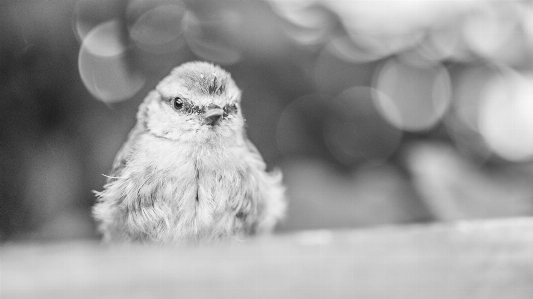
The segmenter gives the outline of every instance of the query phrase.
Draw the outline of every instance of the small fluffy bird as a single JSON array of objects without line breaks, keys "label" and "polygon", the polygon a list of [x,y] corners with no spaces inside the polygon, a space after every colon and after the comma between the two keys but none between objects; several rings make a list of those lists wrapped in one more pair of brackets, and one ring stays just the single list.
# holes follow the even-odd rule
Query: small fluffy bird
[{"label": "small fluffy bird", "polygon": [[229,74],[218,66],[204,62],[189,62],[177,67],[150,92],[140,106],[137,115],[137,123],[115,158],[112,171],[102,192],[97,192],[97,202],[93,209],[93,213],[105,241],[156,243],[171,244],[209,242],[233,238],[240,239],[247,236],[271,231],[284,214],[286,205],[280,171],[267,172],[265,163],[257,149],[246,137],[240,104],[241,92]]}]

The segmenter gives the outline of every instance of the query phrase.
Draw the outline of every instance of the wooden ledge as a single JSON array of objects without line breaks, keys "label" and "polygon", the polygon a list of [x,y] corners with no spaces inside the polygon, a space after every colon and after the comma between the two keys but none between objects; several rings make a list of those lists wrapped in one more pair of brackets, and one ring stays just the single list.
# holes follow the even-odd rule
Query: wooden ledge
[{"label": "wooden ledge", "polygon": [[211,247],[187,248],[169,248],[138,246],[106,248],[96,243],[86,242],[40,245],[34,244],[0,246],[0,299],[19,298],[215,298],[429,298],[464,299],[482,298],[533,299],[533,219],[517,218],[511,219],[357,230],[299,232],[240,243],[225,244]]}]

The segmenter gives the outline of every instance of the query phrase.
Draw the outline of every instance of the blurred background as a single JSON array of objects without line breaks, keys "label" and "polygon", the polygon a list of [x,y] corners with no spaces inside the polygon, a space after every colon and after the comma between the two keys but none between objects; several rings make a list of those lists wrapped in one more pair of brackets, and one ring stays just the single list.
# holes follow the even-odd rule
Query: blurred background
[{"label": "blurred background", "polygon": [[249,136],[262,153],[269,166],[282,168],[290,200],[288,217],[278,231],[324,228],[347,228],[409,223],[533,215],[533,3],[529,1],[426,1],[290,0],[241,1],[235,0],[170,1],[120,0],[39,1],[3,0],[0,7],[0,241],[51,241],[65,239],[98,238],[89,211],[95,200],[91,190],[101,190],[114,157],[135,122],[135,111],[144,97],[175,66],[190,60],[208,60],[228,70],[243,91],[243,110],[247,120]]}]

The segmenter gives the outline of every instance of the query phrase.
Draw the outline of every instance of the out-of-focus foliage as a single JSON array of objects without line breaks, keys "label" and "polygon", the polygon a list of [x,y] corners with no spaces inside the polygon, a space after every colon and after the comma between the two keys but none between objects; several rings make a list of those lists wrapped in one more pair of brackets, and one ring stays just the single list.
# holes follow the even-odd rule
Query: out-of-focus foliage
[{"label": "out-of-focus foliage", "polygon": [[362,226],[421,221],[517,216],[533,214],[533,165],[533,5],[529,2],[399,0],[395,1],[277,0],[266,1],[84,0],[76,1],[6,1],[0,7],[0,239],[49,239],[95,236],[89,210],[95,199],[90,190],[100,190],[115,154],[134,122],[136,108],[147,92],[176,65],[191,60],[207,60],[226,67],[243,91],[243,108],[248,124],[248,133],[270,165],[283,168],[290,198],[289,216],[281,229]]}]

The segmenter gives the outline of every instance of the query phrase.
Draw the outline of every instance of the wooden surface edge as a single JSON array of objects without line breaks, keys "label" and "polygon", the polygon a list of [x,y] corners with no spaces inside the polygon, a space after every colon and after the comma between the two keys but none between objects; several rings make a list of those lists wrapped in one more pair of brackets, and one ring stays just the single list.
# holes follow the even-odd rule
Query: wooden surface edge
[{"label": "wooden surface edge", "polygon": [[53,244],[13,244],[0,246],[0,298],[260,298],[507,298],[533,298],[533,218],[457,222],[450,224],[418,225],[356,230],[323,230],[292,233],[238,243],[210,246],[173,248],[152,246],[125,246],[107,247],[94,242],[77,242]]}]

